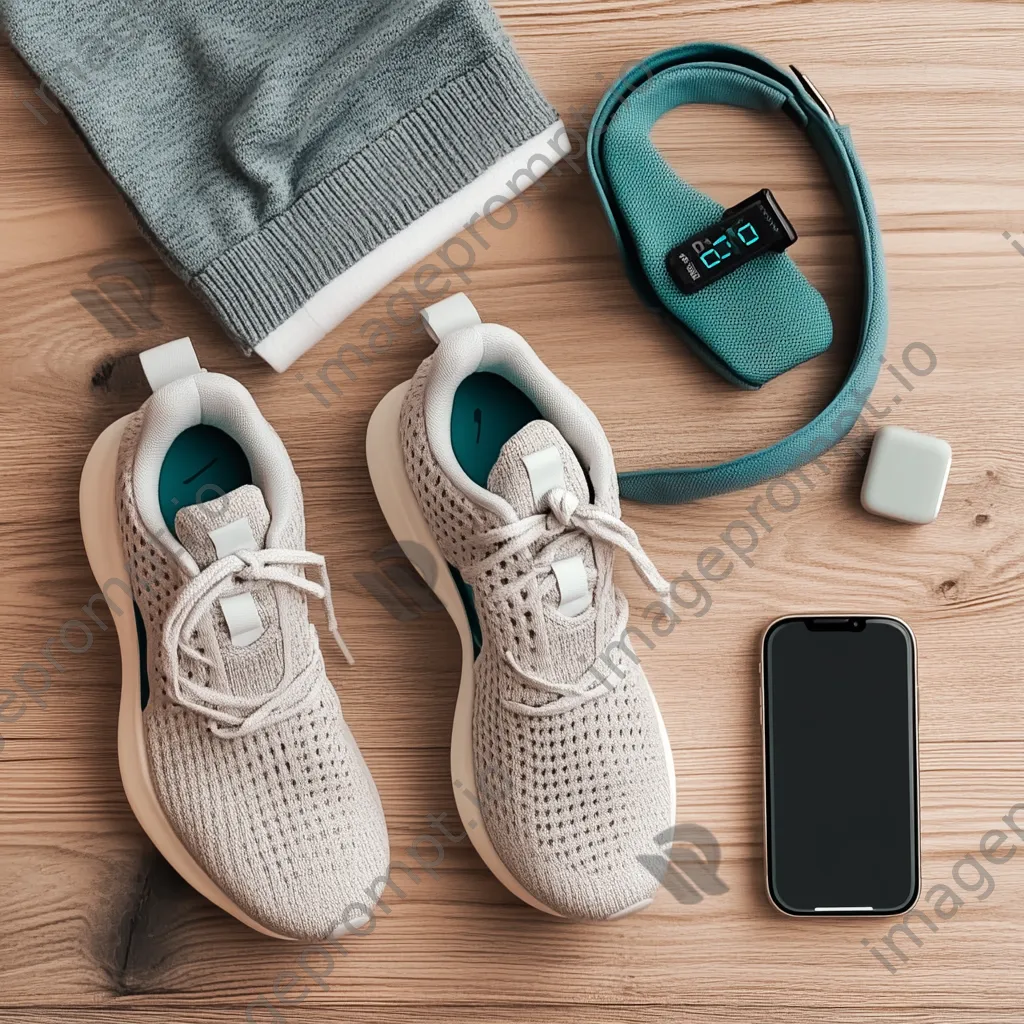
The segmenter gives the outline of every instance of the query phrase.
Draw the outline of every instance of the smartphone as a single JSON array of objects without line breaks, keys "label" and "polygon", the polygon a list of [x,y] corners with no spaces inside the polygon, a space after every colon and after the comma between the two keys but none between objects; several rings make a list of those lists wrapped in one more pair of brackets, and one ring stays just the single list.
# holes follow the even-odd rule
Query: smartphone
[{"label": "smartphone", "polygon": [[767,628],[762,639],[761,677],[766,881],[769,898],[778,909],[789,915],[898,915],[911,910],[920,894],[919,775],[917,714],[916,641],[908,624],[892,616],[795,616],[778,619]]}]

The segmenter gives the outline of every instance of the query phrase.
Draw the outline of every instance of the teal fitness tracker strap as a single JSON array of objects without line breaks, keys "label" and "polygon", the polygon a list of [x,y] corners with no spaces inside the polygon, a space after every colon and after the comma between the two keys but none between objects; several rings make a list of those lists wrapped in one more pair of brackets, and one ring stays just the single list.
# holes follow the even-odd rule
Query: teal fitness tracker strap
[{"label": "teal fitness tracker strap", "polygon": [[852,428],[875,384],[883,356],[887,332],[886,283],[879,228],[868,183],[856,155],[848,128],[839,124],[824,99],[797,70],[786,71],[747,49],[722,44],[696,43],[656,53],[633,68],[603,98],[593,118],[588,139],[588,164],[630,279],[641,298],[660,313],[705,362],[734,384],[752,389],[825,350],[831,340],[831,322],[823,299],[784,252],[767,252],[695,294],[685,295],[668,272],[665,256],[685,238],[722,218],[723,207],[679,178],[658,153],[649,137],[652,126],[663,113],[685,103],[720,103],[760,110],[783,110],[803,129],[824,163],[856,233],[864,265],[864,297],[861,329],[853,363],[837,396],[812,421],[782,441],[729,462],[703,467],[633,471],[619,474],[622,496],[647,503],[681,503],[754,485],[805,464],[833,446]]}]

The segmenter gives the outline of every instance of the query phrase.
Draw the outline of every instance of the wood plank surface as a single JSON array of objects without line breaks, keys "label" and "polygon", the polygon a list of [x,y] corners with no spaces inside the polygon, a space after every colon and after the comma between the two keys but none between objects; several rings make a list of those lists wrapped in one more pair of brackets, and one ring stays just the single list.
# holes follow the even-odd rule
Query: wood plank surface
[{"label": "wood plank surface", "polygon": [[[305,386],[344,343],[367,349],[361,326],[397,307],[415,272],[394,282],[282,376],[240,355],[141,237],[112,186],[9,48],[0,51],[0,688],[53,653],[50,688],[15,722],[0,722],[0,1021],[6,1024],[173,1022],[551,1022],[1024,1022],[1024,854],[989,868],[992,883],[977,886],[963,860],[1024,796],[1024,258],[1010,242],[1024,239],[1024,4],[1010,0],[498,0],[496,6],[531,71],[569,124],[583,132],[601,93],[633,62],[665,46],[706,38],[742,43],[807,72],[853,133],[879,208],[890,281],[890,364],[934,352],[935,368],[902,384],[883,369],[866,423],[801,480],[791,512],[768,506],[765,486],[680,507],[625,506],[625,515],[664,574],[695,573],[698,556],[759,500],[772,528],[680,627],[642,656],[672,737],[680,819],[709,827],[721,843],[726,894],[683,905],[664,889],[647,913],[598,926],[565,925],[522,906],[487,872],[467,841],[446,843],[443,861],[339,954],[263,939],[203,900],[170,871],[136,824],[121,790],[115,754],[120,660],[113,631],[91,622],[87,649],[68,654],[59,637],[87,646],[72,624],[96,590],[78,534],[77,487],[83,460],[100,429],[145,399],[136,352],[189,333],[205,366],[242,379],[286,442],[304,486],[310,548],[326,554],[355,668],[327,651],[329,671],[381,792],[396,859],[428,831],[432,813],[457,822],[446,762],[460,656],[446,615],[380,599],[378,554],[392,541],[373,497],[363,455],[365,425],[378,398],[410,376],[431,345],[410,327],[393,326],[394,340],[319,401]],[[857,328],[861,272],[853,240],[819,163],[786,119],[715,107],[672,112],[656,126],[657,143],[686,178],[725,204],[770,186],[802,232],[793,257],[828,300],[837,332],[830,352],[755,393],[738,392],[705,369],[644,310],[629,287],[583,163],[563,167],[517,201],[509,228],[484,227],[464,286],[487,319],[513,326],[602,419],[621,469],[718,461],[787,435],[826,403],[847,369]],[[953,886],[964,900],[955,916],[900,940],[904,962],[882,944],[892,922],[787,920],[769,907],[763,888],[756,645],[766,623],[785,612],[866,607],[908,619],[920,645],[923,884]],[[948,438],[955,455],[942,515],[919,530],[868,517],[857,502],[869,432],[884,420]],[[104,320],[89,313],[90,271],[114,259],[137,266],[154,288],[149,320]],[[647,594],[625,566],[620,575],[639,623]]]}]

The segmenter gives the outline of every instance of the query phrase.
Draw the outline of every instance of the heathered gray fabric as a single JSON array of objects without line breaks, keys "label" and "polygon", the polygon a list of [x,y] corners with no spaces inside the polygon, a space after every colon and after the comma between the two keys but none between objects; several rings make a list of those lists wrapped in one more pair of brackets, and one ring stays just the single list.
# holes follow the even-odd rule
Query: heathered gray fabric
[{"label": "heathered gray fabric", "polygon": [[[479,572],[475,567],[496,550],[482,536],[501,525],[496,516],[470,499],[439,466],[432,452],[423,409],[433,355],[422,363],[404,400],[400,427],[406,472],[421,509],[444,556],[472,586],[484,641],[474,667],[473,746],[474,777],[483,823],[501,861],[517,880],[546,906],[568,917],[601,920],[642,904],[653,896],[658,884],[637,858],[661,852],[654,838],[671,824],[671,781],[659,729],[655,702],[639,664],[610,644],[619,639],[615,627],[627,601],[613,583],[614,555],[571,529],[554,541],[556,558],[580,554],[597,575],[593,608],[573,619],[558,615],[554,594],[542,595],[534,560],[543,541],[524,551],[507,553],[498,570]],[[554,445],[561,451],[566,487],[586,504],[591,500],[582,467],[554,423],[535,420],[507,441],[488,479],[488,488],[502,495],[522,518],[534,514],[535,506],[521,455]],[[553,696],[526,685],[503,657],[507,649],[527,671],[553,683],[572,684],[589,675],[589,686],[607,678],[612,685],[599,697],[544,716],[531,716],[506,705],[509,700],[537,707],[553,702]],[[603,511],[618,518],[619,506],[613,468]],[[512,578],[522,581],[516,596],[494,599],[494,590]]]},{"label": "heathered gray fabric", "polygon": [[341,272],[555,121],[556,115],[526,74],[487,0],[226,0],[212,5],[186,0],[137,3],[130,0],[0,0],[0,14],[14,45],[65,108],[133,208],[148,235],[170,265],[217,315],[232,338],[247,352]]},{"label": "heathered gray fabric", "polygon": [[[347,920],[355,920],[376,902],[376,891],[389,863],[389,845],[378,792],[342,714],[338,697],[317,654],[318,636],[309,623],[306,597],[287,585],[260,580],[250,585],[266,632],[247,648],[233,647],[219,607],[204,616],[197,635],[184,639],[216,659],[219,670],[183,656],[180,669],[197,682],[238,697],[265,695],[312,660],[317,675],[310,705],[285,720],[232,739],[216,736],[204,716],[175,702],[169,687],[166,658],[161,644],[168,615],[189,578],[158,538],[149,534],[136,509],[134,463],[145,427],[145,406],[128,422],[118,455],[117,500],[126,563],[130,571],[133,594],[146,630],[150,695],[142,717],[153,787],[169,823],[190,854],[216,884],[252,918],[278,934],[308,940],[324,939]],[[240,518],[247,519],[261,547],[271,519],[261,489],[248,485],[206,503],[178,510],[175,531],[202,569],[216,559],[207,531]],[[305,550],[305,531],[299,480],[290,473],[297,500],[279,544],[288,549]]]}]

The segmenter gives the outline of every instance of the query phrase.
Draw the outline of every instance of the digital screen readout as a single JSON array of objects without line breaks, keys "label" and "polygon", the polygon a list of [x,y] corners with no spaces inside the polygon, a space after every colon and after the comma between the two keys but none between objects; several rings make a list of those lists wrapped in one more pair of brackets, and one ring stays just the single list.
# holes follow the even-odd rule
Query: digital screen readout
[{"label": "digital screen readout", "polygon": [[667,257],[667,266],[673,278],[682,291],[688,294],[697,292],[768,251],[781,252],[796,240],[797,234],[769,190],[763,190],[727,211],[718,222],[674,248]]}]

